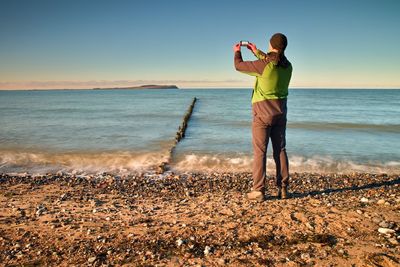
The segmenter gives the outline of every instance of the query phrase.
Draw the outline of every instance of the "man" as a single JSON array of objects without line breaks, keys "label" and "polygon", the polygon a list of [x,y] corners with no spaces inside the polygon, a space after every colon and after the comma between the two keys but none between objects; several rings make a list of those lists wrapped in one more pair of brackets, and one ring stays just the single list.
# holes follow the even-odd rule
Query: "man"
[{"label": "man", "polygon": [[252,112],[253,116],[252,127],[254,161],[253,162],[253,189],[247,195],[250,200],[264,201],[265,197],[266,163],[266,155],[269,137],[271,138],[274,160],[276,164],[276,184],[278,188],[277,198],[287,198],[288,194],[287,190],[289,179],[289,172],[288,159],[285,147],[286,141],[287,101],[289,83],[292,75],[292,65],[287,59],[284,54],[287,44],[287,37],[281,33],[276,33],[270,38],[269,47],[269,52],[266,54],[256,48],[254,44],[249,43],[247,46],[259,60],[253,61],[243,61],[241,53],[241,45],[237,43],[234,47],[234,63],[236,70],[256,77],[252,98]]}]

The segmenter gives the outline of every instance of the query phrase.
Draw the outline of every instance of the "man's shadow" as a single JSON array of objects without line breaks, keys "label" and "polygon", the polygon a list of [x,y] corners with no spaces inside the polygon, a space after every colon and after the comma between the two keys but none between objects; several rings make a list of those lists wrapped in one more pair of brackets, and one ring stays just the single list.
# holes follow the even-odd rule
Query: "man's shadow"
[{"label": "man's shadow", "polygon": [[[348,187],[340,188],[330,188],[318,191],[319,190],[315,190],[310,192],[299,193],[295,192],[290,193],[288,199],[295,198],[304,198],[310,196],[315,196],[325,194],[339,193],[349,191],[357,191],[367,189],[371,189],[380,187],[385,186],[391,186],[395,185],[400,184],[400,177],[395,178],[397,179],[392,180],[379,182],[375,182],[368,184],[360,186],[356,186],[356,185]],[[271,196],[266,198],[269,200],[277,199],[277,197]]]}]

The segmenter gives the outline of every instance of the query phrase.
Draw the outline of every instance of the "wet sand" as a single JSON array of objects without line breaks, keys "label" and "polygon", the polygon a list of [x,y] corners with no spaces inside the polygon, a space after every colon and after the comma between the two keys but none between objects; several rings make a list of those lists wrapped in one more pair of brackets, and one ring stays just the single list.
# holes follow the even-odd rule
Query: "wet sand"
[{"label": "wet sand", "polygon": [[110,175],[84,176],[58,173],[35,177],[27,175],[0,175],[0,265],[5,266],[172,266],[382,266],[400,266],[400,175],[352,174],[348,175],[296,174],[291,175],[290,199],[280,200],[274,197],[275,190],[272,179],[268,180],[269,195],[267,200],[261,203],[248,201],[244,196],[251,186],[251,173],[229,173],[168,175],[162,179],[149,178],[139,174],[123,177]]}]

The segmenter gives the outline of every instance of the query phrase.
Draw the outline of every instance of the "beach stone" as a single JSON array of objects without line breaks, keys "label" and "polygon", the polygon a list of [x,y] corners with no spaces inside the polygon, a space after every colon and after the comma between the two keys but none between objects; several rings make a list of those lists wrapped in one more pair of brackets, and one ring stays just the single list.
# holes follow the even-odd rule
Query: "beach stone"
[{"label": "beach stone", "polygon": [[21,251],[20,251],[15,255],[18,259],[22,259],[24,256],[23,252]]},{"label": "beach stone", "polygon": [[390,223],[389,223],[385,221],[381,221],[379,224],[380,227],[385,228],[393,228],[389,226],[391,226]]},{"label": "beach stone", "polygon": [[304,261],[309,261],[311,258],[310,254],[308,253],[302,253],[301,255],[301,259],[306,260]]},{"label": "beach stone", "polygon": [[69,195],[68,193],[66,193],[62,194],[59,198],[59,201],[64,201],[68,199]]},{"label": "beach stone", "polygon": [[26,213],[24,209],[18,208],[14,208],[12,209],[13,213],[17,216],[24,217],[26,216]]},{"label": "beach stone", "polygon": [[98,199],[92,199],[90,202],[91,206],[93,207],[97,207],[101,206],[104,202]]},{"label": "beach stone", "polygon": [[378,206],[379,205],[381,205],[385,204],[386,201],[383,199],[381,199],[377,201]]},{"label": "beach stone", "polygon": [[381,222],[381,218],[377,217],[373,217],[372,220],[374,223],[379,224]]},{"label": "beach stone", "polygon": [[392,229],[388,228],[379,228],[378,231],[379,233],[386,234],[391,234],[396,232]]},{"label": "beach stone", "polygon": [[[331,207],[330,211],[332,211],[334,213],[339,213],[340,212],[339,209],[335,208],[336,207]],[[330,202],[329,204],[332,206],[332,205]],[[328,204],[327,206],[329,207]]]},{"label": "beach stone", "polygon": [[393,245],[397,245],[400,243],[394,238],[389,238],[388,241]]},{"label": "beach stone", "polygon": [[217,260],[217,263],[220,265],[224,265],[228,262],[227,261],[225,258],[221,258]]},{"label": "beach stone", "polygon": [[309,228],[311,230],[315,230],[314,224],[309,222],[306,223],[307,228]]},{"label": "beach stone", "polygon": [[176,242],[178,247],[179,247],[184,244],[184,241],[182,239],[178,239]]},{"label": "beach stone", "polygon": [[365,197],[362,197],[360,200],[360,202],[364,203],[368,203],[369,201],[369,199]]},{"label": "beach stone", "polygon": [[212,247],[208,246],[206,246],[204,250],[204,255],[206,256],[212,253]]},{"label": "beach stone", "polygon": [[39,204],[36,208],[36,215],[39,216],[43,215],[47,210],[47,209],[43,204]]},{"label": "beach stone", "polygon": [[326,250],[322,250],[321,253],[320,258],[323,259],[327,257],[328,256],[328,252]]},{"label": "beach stone", "polygon": [[97,258],[95,257],[91,257],[88,259],[88,263],[94,263],[95,262]]}]

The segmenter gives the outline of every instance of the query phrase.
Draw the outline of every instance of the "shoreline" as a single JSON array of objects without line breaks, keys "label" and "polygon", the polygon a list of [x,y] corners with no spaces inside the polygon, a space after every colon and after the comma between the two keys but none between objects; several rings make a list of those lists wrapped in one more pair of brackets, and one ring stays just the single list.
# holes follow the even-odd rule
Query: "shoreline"
[{"label": "shoreline", "polygon": [[120,176],[106,174],[95,176],[88,176],[57,173],[40,176],[0,174],[0,262],[6,266],[21,265],[35,265],[67,266],[71,265],[118,266],[126,264],[130,266],[201,266],[231,265],[238,266],[341,266],[354,264],[358,266],[395,266],[400,263],[400,175],[394,175],[361,173],[339,174],[295,173],[291,175],[290,198],[286,200],[279,200],[274,197],[275,187],[271,176],[268,180],[268,196],[266,201],[259,203],[249,201],[244,197],[251,187],[251,173],[210,173],[166,174],[163,179],[147,177],[143,174]]}]

